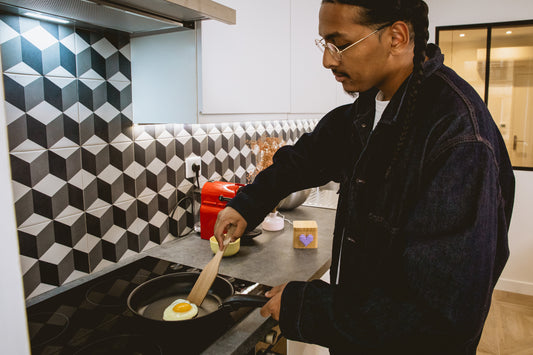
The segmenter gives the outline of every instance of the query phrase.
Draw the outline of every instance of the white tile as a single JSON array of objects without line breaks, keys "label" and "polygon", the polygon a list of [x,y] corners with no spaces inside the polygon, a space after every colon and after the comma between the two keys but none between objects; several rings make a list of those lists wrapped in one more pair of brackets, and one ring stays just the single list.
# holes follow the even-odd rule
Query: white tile
[{"label": "white tile", "polygon": [[19,34],[9,26],[2,21],[0,19],[0,44],[2,44],[10,40],[19,36]]},{"label": "white tile", "polygon": [[56,43],[60,42],[42,27],[38,26],[33,28],[32,29],[21,34],[27,40],[40,50],[42,51]]},{"label": "white tile", "polygon": [[92,48],[97,52],[103,57],[106,59],[117,52],[119,50],[109,42],[106,38],[102,38],[102,39],[92,45]]},{"label": "white tile", "polygon": [[[71,84],[75,79],[68,71],[64,70],[70,77],[64,77],[68,75],[64,75],[61,77],[55,77],[50,73],[46,75],[46,78],[56,85],[58,87],[62,89],[67,86]],[[62,67],[57,67],[56,70],[60,68]]]},{"label": "white tile", "polygon": [[93,87],[89,86],[87,82],[89,82],[92,80],[96,80],[100,81],[105,79],[97,73],[97,72],[92,69],[90,69],[84,73],[80,75],[80,80],[82,80],[82,82],[93,89],[95,89]]},{"label": "white tile", "polygon": [[121,177],[122,173],[120,170],[111,165],[108,165],[98,176],[98,178],[108,183],[109,184],[111,184]]},{"label": "white tile", "polygon": [[[38,73],[34,71],[35,75],[23,75],[13,74],[9,73],[9,70],[4,74],[22,86],[25,87],[37,80],[42,79],[42,78]],[[23,73],[26,74],[31,74],[29,73]],[[34,70],[28,67],[29,69]],[[11,68],[12,69],[15,67]]]},{"label": "white tile", "polygon": [[123,47],[119,50],[121,54],[125,56],[130,62],[131,60],[131,47],[129,43]]},{"label": "white tile", "polygon": [[74,78],[74,77],[71,73],[61,66],[59,66],[46,74],[47,77],[61,77]]},{"label": "white tile", "polygon": [[120,72],[118,72],[110,78],[108,80],[117,90],[121,91],[129,85],[131,84],[130,80]]},{"label": "white tile", "polygon": [[155,174],[159,174],[166,166],[163,162],[156,158],[148,165],[147,170]]},{"label": "white tile", "polygon": [[95,111],[96,116],[97,115],[109,123],[110,122],[118,115],[120,114],[120,111],[118,110],[112,105],[108,102],[104,104]]},{"label": "white tile", "polygon": [[9,102],[5,101],[6,121],[7,125],[15,121],[22,116],[26,113],[15,106],[10,104]]},{"label": "white tile", "polygon": [[45,101],[43,101],[29,111],[27,113],[36,119],[40,122],[46,125],[53,121],[55,119],[59,117],[63,113],[56,108]]},{"label": "white tile", "polygon": [[102,238],[102,239],[112,243],[114,244],[119,241],[123,236],[124,238],[125,229],[122,228],[116,225],[113,225],[105,234]]},{"label": "white tile", "polygon": [[57,264],[67,256],[72,250],[72,248],[56,243],[54,243],[39,260],[46,262],[52,263],[53,264]]},{"label": "white tile", "polygon": [[55,195],[60,189],[66,186],[66,181],[60,179],[53,175],[50,174],[43,178],[40,182],[34,186],[34,189],[46,195],[51,197]]},{"label": "white tile", "polygon": [[60,43],[63,45],[73,53],[75,54],[76,52],[76,41],[75,39],[76,35],[77,34],[73,33],[72,34],[60,40]]},{"label": "white tile", "polygon": [[91,46],[77,34],[76,33],[74,34],[75,38],[75,50],[74,52],[76,55],[82,52]]}]

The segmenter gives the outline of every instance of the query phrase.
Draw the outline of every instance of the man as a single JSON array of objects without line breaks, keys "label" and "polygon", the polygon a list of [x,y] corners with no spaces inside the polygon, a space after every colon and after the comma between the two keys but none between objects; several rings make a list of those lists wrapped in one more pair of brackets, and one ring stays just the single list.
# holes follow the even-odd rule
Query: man
[{"label": "man", "polygon": [[257,176],[253,183],[244,187],[219,215],[215,228],[215,236],[221,244],[224,231],[233,226],[237,238],[248,228],[254,228],[288,193],[333,181],[340,182],[339,200],[335,224],[330,284],[317,280],[309,282],[291,282],[276,287],[266,295],[272,298],[261,310],[262,315],[279,319],[281,331],[287,338],[329,347],[332,353],[379,354],[475,354],[490,304],[493,289],[508,257],[507,235],[514,198],[514,177],[504,142],[486,107],[473,88],[443,64],[443,57],[438,47],[428,44],[428,7],[422,0],[323,0],[319,16],[319,46],[324,50],[323,63],[348,92],[360,92],[354,104],[336,108],[323,118],[312,133],[302,136],[295,145],[281,148],[275,156],[273,165]]}]

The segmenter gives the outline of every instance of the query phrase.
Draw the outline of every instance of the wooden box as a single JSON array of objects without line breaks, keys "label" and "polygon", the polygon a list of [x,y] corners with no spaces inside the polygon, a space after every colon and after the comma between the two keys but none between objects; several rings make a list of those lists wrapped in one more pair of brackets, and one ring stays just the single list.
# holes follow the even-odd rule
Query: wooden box
[{"label": "wooden box", "polygon": [[303,249],[312,249],[317,248],[318,244],[318,229],[316,221],[312,220],[305,221],[293,221],[293,247]]}]

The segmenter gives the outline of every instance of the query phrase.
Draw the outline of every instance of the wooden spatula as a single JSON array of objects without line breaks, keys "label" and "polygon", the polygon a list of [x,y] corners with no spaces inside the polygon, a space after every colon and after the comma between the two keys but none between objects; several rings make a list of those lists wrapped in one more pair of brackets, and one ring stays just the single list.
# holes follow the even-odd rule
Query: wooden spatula
[{"label": "wooden spatula", "polygon": [[226,234],[223,245],[223,248],[219,250],[211,260],[206,266],[200,274],[191,291],[187,298],[191,303],[193,303],[199,307],[203,301],[216,277],[218,273],[219,265],[223,256],[224,250],[231,240],[234,232],[234,226],[230,226]]}]

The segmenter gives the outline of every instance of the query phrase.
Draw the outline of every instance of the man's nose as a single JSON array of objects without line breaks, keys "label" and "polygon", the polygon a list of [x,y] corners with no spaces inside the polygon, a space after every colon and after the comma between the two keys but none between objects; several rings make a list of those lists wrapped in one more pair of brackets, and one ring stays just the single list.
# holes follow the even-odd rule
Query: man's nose
[{"label": "man's nose", "polygon": [[323,53],[323,65],[325,68],[330,69],[337,67],[339,63],[339,61],[335,60],[333,56],[327,48],[326,48]]}]

